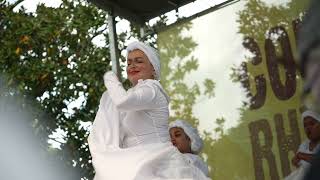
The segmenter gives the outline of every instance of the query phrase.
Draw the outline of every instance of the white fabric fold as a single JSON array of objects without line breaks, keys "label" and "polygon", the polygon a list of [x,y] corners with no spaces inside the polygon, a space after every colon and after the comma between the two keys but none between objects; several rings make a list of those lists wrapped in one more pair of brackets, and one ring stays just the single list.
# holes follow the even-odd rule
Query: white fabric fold
[{"label": "white fabric fold", "polygon": [[[107,149],[115,149],[119,148],[119,139],[120,135],[119,130],[119,117],[120,115],[111,101],[108,101],[109,96],[108,91],[104,92],[101,98],[99,108],[94,121],[92,130],[88,139],[89,143],[90,150],[102,152],[106,150]],[[111,120],[112,118],[112,121],[107,119],[107,115]]]},{"label": "white fabric fold", "polygon": [[[104,78],[108,91],[104,93],[100,101],[99,109],[95,118],[93,126],[88,139],[90,152],[92,156],[92,162],[95,169],[95,175],[94,180],[193,180],[209,180],[200,170],[189,163],[177,149],[173,146],[169,140],[168,123],[168,98],[158,81],[154,80],[149,80],[139,81],[136,86],[128,91],[124,90],[121,84],[113,73],[106,73]],[[128,143],[125,147],[121,144],[126,143],[126,138],[132,139],[137,138],[137,143],[133,146]]]},{"label": "white fabric fold", "polygon": [[200,169],[205,175],[209,177],[209,170],[207,164],[197,155],[189,153],[185,153],[184,155],[186,156],[190,163],[194,165],[196,167]]}]

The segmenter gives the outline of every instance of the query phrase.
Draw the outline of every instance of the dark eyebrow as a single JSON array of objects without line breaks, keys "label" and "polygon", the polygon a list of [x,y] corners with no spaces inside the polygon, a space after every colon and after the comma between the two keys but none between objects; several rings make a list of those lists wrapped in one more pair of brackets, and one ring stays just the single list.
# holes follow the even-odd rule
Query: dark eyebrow
[{"label": "dark eyebrow", "polygon": [[137,57],[133,59],[127,59],[127,62],[130,62],[139,60],[143,60],[143,57]]},{"label": "dark eyebrow", "polygon": [[135,60],[143,60],[143,57],[137,57],[135,58],[133,59]]}]

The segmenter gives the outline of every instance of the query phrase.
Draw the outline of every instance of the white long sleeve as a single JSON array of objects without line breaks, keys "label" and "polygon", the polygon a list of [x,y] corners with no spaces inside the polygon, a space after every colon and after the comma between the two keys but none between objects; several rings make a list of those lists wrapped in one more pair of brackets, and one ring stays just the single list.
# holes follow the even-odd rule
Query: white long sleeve
[{"label": "white long sleeve", "polygon": [[112,72],[107,72],[104,76],[104,82],[112,101],[115,105],[119,111],[135,111],[151,109],[158,108],[160,103],[157,103],[157,99],[156,96],[159,91],[159,86],[155,83],[159,83],[154,80],[139,80],[138,84],[135,87],[128,91],[125,90],[114,73]]},{"label": "white long sleeve", "polygon": [[[108,89],[103,95],[101,99],[99,108],[91,131],[88,139],[89,147],[92,157],[92,162],[95,169],[95,176],[94,180],[147,180],[156,179],[160,180],[185,179],[206,180],[208,179],[200,169],[189,163],[175,147],[171,144],[168,129],[168,119],[169,115],[168,102],[169,100],[158,81],[149,80],[143,81],[137,84],[134,88],[127,92],[124,89],[113,73],[109,73],[110,75],[105,76],[105,83]],[[134,111],[139,109],[146,109],[142,111]],[[127,112],[121,112],[120,110],[127,110]],[[151,109],[151,108],[159,106],[159,108]]]}]

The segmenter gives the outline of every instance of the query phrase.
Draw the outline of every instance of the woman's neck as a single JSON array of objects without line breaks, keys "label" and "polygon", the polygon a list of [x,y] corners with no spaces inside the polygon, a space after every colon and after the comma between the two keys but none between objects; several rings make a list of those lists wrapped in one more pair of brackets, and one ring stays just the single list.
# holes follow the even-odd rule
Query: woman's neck
[{"label": "woman's neck", "polygon": [[315,150],[313,149],[316,148],[316,147],[319,143],[320,141],[318,140],[310,140],[309,146],[309,150],[311,151]]}]

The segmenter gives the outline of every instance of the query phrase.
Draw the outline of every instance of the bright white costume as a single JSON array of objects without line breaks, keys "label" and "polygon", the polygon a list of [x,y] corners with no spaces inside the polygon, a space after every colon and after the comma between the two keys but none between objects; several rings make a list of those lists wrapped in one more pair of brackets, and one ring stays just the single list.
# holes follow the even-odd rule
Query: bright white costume
[{"label": "bright white costume", "polygon": [[[311,164],[308,162],[304,160],[300,160],[298,168],[285,178],[285,180],[303,180],[305,174]],[[310,141],[311,140],[307,139],[299,146],[297,153],[298,152],[309,154],[315,154],[320,148],[320,144],[319,144],[312,150],[310,150]],[[302,114],[302,121],[307,117],[309,116],[312,117],[318,121],[320,121],[320,116],[316,113],[312,111],[308,110]]]},{"label": "bright white costume", "polygon": [[88,139],[93,164],[96,173],[94,180],[177,180],[188,179],[201,180],[208,179],[200,170],[189,164],[187,159],[171,144],[168,129],[168,119],[169,115],[168,104],[169,100],[167,96],[159,82],[155,80],[139,80],[138,84],[126,92],[118,80],[112,72],[107,72],[104,77],[105,84],[108,90],[102,96],[97,114],[94,122],[93,127]]},{"label": "bright white costume", "polygon": [[207,164],[201,159],[199,155],[197,155],[189,153],[184,153],[186,154],[182,154],[188,159],[189,163],[190,163],[194,166],[198,168],[208,177],[209,177],[209,170]]},{"label": "bright white costume", "polygon": [[209,172],[207,164],[198,156],[203,147],[203,142],[200,136],[199,135],[198,131],[196,128],[192,127],[192,125],[183,120],[179,120],[181,119],[174,121],[169,124],[169,129],[173,128],[174,127],[182,128],[191,141],[191,150],[193,154],[189,153],[184,153],[183,155],[187,158],[189,163],[198,168],[207,176],[209,177]]},{"label": "bright white costume", "polygon": [[[315,154],[320,148],[320,144],[319,144],[312,150],[310,150],[310,141],[311,140],[307,139],[299,146],[298,152],[309,154]],[[302,160],[300,160],[299,164],[303,166],[307,166],[306,167],[310,166],[310,163],[306,161]]]}]

